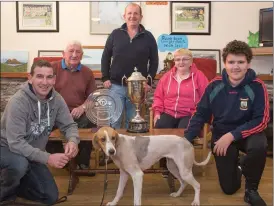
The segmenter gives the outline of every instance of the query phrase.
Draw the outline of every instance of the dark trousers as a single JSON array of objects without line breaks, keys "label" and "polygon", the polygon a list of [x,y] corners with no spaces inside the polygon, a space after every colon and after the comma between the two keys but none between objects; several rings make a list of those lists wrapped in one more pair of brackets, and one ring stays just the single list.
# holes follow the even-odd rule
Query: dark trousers
[{"label": "dark trousers", "polygon": [[[83,164],[88,166],[90,161],[90,156],[92,149],[92,143],[89,141],[81,141],[78,146],[79,147],[79,151],[76,157],[76,162],[78,165]],[[64,151],[64,149],[62,143],[57,141],[50,141],[47,143],[46,150],[46,151],[52,154],[57,153],[63,153]],[[84,114],[78,119],[73,120],[78,124],[78,128],[89,128],[96,127],[96,125],[95,125],[89,121],[85,114]]]},{"label": "dark trousers", "polygon": [[160,115],[160,119],[158,119],[155,125],[155,128],[187,128],[189,121],[191,116],[188,116],[180,118],[175,118],[169,114],[163,113]]},{"label": "dark trousers", "polygon": [[39,163],[30,161],[26,158],[10,151],[8,147],[0,147],[1,151],[0,152],[1,156],[0,167],[0,202],[7,200],[11,200],[16,198],[16,196],[50,205],[54,204],[58,199],[58,189],[54,179],[52,175],[46,165]]},{"label": "dark trousers", "polygon": [[[263,132],[258,134],[252,135],[246,138],[233,143],[228,147],[227,151],[226,156],[217,156],[214,154],[219,180],[220,185],[224,193],[229,194],[234,194],[241,186],[241,175],[244,174],[246,181],[245,189],[250,189],[257,190],[265,166],[267,151],[267,141],[266,137]],[[239,150],[246,154],[239,159]],[[212,139],[212,143],[211,145],[213,150],[215,140]],[[242,173],[238,167],[239,165],[242,169]]]},{"label": "dark trousers", "polygon": [[[180,118],[175,118],[172,116],[168,114],[164,113],[162,113],[160,117],[160,119],[158,119],[155,125],[155,128],[187,128],[189,121],[191,117],[192,116],[188,116]],[[164,168],[167,168],[166,163],[166,158],[162,158],[160,161],[160,166]]]}]

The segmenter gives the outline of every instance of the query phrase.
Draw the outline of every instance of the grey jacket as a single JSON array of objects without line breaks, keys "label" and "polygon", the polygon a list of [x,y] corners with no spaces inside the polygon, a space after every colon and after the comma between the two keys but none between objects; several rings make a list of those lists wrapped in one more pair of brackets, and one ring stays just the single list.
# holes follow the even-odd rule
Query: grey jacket
[{"label": "grey jacket", "polygon": [[72,141],[77,144],[80,142],[77,125],[74,121],[64,100],[59,93],[57,93],[54,89],[52,90],[49,98],[45,100],[39,100],[34,93],[31,86],[27,83],[12,96],[7,105],[1,119],[1,139],[0,144],[5,147],[9,147],[10,151],[21,155],[27,158],[31,161],[34,161],[46,164],[50,154],[45,151],[46,144],[47,144],[49,135],[54,125],[55,125],[61,130],[68,141]]}]

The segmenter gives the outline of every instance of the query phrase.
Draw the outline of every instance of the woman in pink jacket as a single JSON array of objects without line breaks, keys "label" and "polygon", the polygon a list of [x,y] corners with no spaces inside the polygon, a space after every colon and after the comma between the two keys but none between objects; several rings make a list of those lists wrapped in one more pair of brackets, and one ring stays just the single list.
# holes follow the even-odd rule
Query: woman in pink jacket
[{"label": "woman in pink jacket", "polygon": [[175,66],[162,76],[157,85],[154,95],[154,99],[152,107],[154,112],[154,128],[186,128],[188,124],[190,118],[195,110],[196,105],[200,100],[208,84],[208,80],[202,71],[198,70],[196,66],[193,62],[193,59],[191,51],[187,49],[177,49],[174,54],[174,58]]}]

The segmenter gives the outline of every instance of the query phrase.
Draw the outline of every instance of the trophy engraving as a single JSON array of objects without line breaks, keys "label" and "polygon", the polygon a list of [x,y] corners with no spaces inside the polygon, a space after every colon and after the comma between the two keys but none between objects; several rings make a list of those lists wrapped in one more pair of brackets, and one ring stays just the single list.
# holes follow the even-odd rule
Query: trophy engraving
[{"label": "trophy engraving", "polygon": [[128,132],[137,133],[141,133],[148,132],[149,130],[147,121],[141,117],[140,112],[140,105],[146,100],[145,83],[148,81],[149,77],[152,83],[152,79],[150,75],[146,78],[139,72],[138,72],[136,66],[134,70],[134,71],[130,77],[126,78],[125,74],[122,80],[122,85],[124,80],[125,79],[127,83],[127,93],[129,98],[134,105],[135,103],[136,109],[136,115],[133,119],[129,121],[128,129],[127,130]]},{"label": "trophy engraving", "polygon": [[120,98],[115,98],[115,94],[108,89],[99,89],[90,94],[86,102],[86,108],[85,110],[87,118],[92,122],[98,126],[96,127],[106,126],[110,126],[118,120],[121,115],[123,110],[122,106],[122,102]]}]

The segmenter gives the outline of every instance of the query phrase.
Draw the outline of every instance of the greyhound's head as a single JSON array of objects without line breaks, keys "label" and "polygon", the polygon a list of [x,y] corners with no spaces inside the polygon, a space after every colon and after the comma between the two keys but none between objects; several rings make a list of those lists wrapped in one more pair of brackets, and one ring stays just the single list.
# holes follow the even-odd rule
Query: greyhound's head
[{"label": "greyhound's head", "polygon": [[119,135],[118,134],[113,128],[109,127],[101,127],[94,135],[94,137],[92,142],[95,149],[97,149],[101,148],[107,156],[111,156],[116,154],[116,146]]}]

